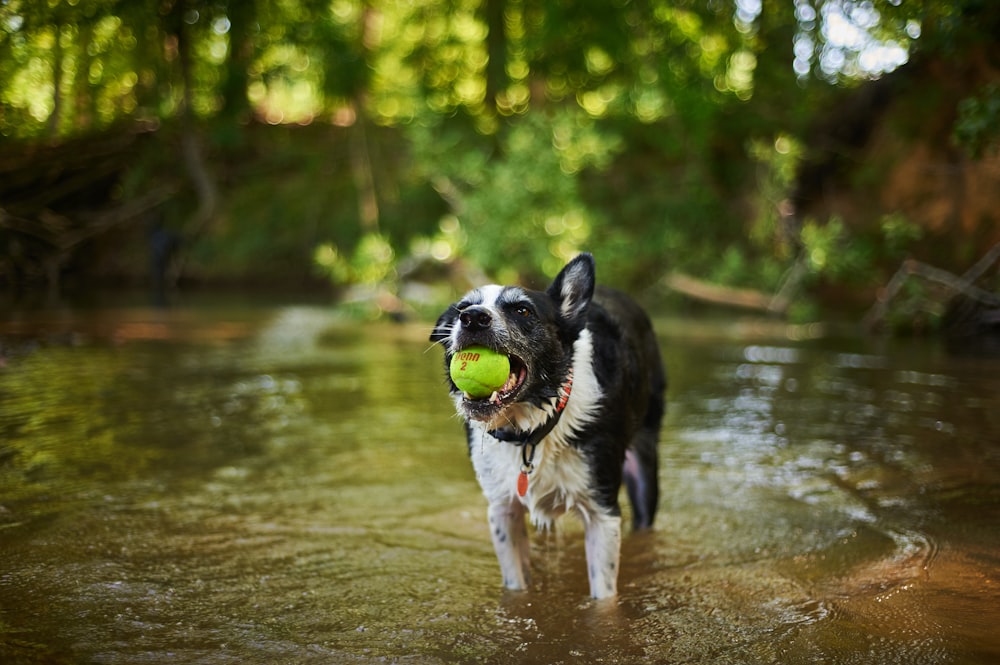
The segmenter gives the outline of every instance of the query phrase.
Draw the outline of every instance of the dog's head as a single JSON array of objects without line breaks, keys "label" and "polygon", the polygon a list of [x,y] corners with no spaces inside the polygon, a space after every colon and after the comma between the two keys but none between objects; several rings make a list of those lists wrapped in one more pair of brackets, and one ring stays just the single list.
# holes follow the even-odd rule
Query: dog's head
[{"label": "dog's head", "polygon": [[535,415],[530,411],[549,405],[558,397],[561,384],[565,381],[572,364],[573,344],[586,324],[587,312],[595,287],[595,264],[591,254],[581,254],[568,263],[545,291],[535,291],[513,286],[489,285],[472,290],[440,316],[430,336],[431,341],[441,344],[445,350],[445,367],[449,365],[452,356],[470,346],[485,346],[509,357],[511,370],[507,383],[491,396],[479,399],[464,394],[451,382],[450,387],[460,414],[467,419],[481,421],[491,428],[528,423]]}]

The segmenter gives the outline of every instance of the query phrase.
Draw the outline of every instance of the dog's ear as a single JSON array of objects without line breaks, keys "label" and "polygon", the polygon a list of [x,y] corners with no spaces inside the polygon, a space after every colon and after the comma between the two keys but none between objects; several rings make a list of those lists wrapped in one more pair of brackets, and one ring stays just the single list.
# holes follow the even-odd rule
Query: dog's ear
[{"label": "dog's ear", "polygon": [[564,320],[575,323],[582,323],[585,314],[594,292],[595,284],[595,263],[592,255],[588,253],[583,253],[571,260],[561,271],[547,290],[548,295],[557,303],[560,313]]},{"label": "dog's ear", "polygon": [[460,313],[456,305],[452,304],[448,308],[438,319],[430,335],[430,342],[439,343],[446,341],[450,336]]}]

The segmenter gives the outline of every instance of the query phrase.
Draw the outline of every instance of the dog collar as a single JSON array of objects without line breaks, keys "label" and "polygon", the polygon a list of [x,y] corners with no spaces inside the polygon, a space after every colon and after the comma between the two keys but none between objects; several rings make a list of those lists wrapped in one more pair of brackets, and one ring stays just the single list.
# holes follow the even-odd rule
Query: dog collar
[{"label": "dog collar", "polygon": [[560,387],[559,393],[554,412],[548,420],[539,427],[526,433],[520,432],[512,428],[500,428],[486,432],[491,436],[501,441],[509,442],[522,447],[522,463],[517,482],[518,495],[523,497],[527,494],[529,475],[534,471],[533,460],[536,446],[555,428],[565,408],[572,391],[573,377],[573,369],[569,368],[565,382]]}]

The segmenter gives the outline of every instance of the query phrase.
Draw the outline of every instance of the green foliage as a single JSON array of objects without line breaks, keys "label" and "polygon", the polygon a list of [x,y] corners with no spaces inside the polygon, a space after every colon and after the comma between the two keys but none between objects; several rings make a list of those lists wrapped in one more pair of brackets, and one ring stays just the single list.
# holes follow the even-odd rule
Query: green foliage
[{"label": "green foliage", "polygon": [[475,149],[457,147],[469,137],[442,123],[433,127],[414,126],[408,130],[422,169],[455,209],[449,219],[462,230],[460,252],[500,279],[513,279],[539,268],[548,276],[554,275],[565,261],[588,246],[594,226],[600,222],[583,201],[577,174],[585,168],[600,168],[608,163],[619,143],[615,136],[602,131],[585,113],[569,108],[549,114],[530,114],[510,120],[497,140],[481,139]]},{"label": "green foliage", "polygon": [[958,117],[955,124],[953,136],[955,143],[965,150],[974,159],[981,158],[988,150],[995,150],[1000,143],[1000,84],[994,82],[983,87],[979,94],[962,100],[958,106]]},{"label": "green foliage", "polygon": [[812,220],[808,220],[804,223],[800,234],[801,240],[809,266],[813,272],[820,273],[829,269],[832,265],[839,268],[841,264],[839,260],[839,249],[845,235],[845,231],[841,221],[836,218],[825,224],[820,224]]},{"label": "green foliage", "polygon": [[[791,228],[786,206],[802,156],[804,130],[831,96],[830,83],[847,84],[882,73],[871,54],[898,55],[917,42],[924,20],[939,20],[938,44],[968,15],[993,15],[970,0],[948,9],[929,2],[819,0],[810,3],[673,0],[576,4],[552,0],[528,3],[511,0],[315,0],[180,2],[97,0],[8,1],[0,5],[0,136],[21,139],[60,139],[131,122],[204,136],[222,200],[216,218],[202,228],[185,228],[199,202],[189,187],[167,209],[168,224],[193,241],[187,265],[207,277],[300,269],[309,260],[337,284],[394,280],[393,265],[411,252],[443,259],[466,258],[498,279],[550,277],[569,256],[584,248],[597,252],[605,281],[645,286],[671,268],[731,284],[774,290],[800,255],[825,279],[854,279],[914,240],[905,219],[886,219],[882,238],[853,238],[840,220]],[[995,142],[1000,95],[995,84],[962,104],[955,140],[972,151]],[[127,192],[139,192],[155,178],[189,183],[177,170],[177,140],[171,133],[157,164],[138,159],[125,179]],[[839,43],[828,28],[834,18],[853,31],[851,44]],[[260,126],[277,126],[263,139]]]},{"label": "green foliage", "polygon": [[890,213],[881,218],[878,234],[866,235],[851,232],[840,218],[835,216],[823,223],[808,219],[803,225],[800,236],[804,256],[812,273],[825,279],[849,284],[862,282],[871,278],[877,265],[893,265],[905,256],[911,245],[923,236],[922,229],[911,222],[900,213]]},{"label": "green foliage", "polygon": [[750,226],[750,237],[756,247],[779,260],[787,260],[795,254],[794,239],[782,224],[792,213],[790,199],[804,151],[802,144],[792,136],[783,133],[770,140],[751,140],[748,152],[757,165],[755,195],[756,214]]},{"label": "green foliage", "polygon": [[365,235],[356,248],[352,264],[356,277],[356,281],[365,284],[385,284],[395,272],[395,258],[393,248],[386,238],[375,233]]},{"label": "green foliage", "polygon": [[350,285],[380,286],[393,282],[395,278],[395,253],[391,244],[385,237],[377,233],[371,233],[363,236],[350,256],[346,256],[332,243],[321,244],[316,249],[314,257],[316,264],[335,284]]},{"label": "green foliage", "polygon": [[942,325],[946,310],[941,300],[934,295],[926,282],[916,279],[910,279],[902,287],[893,299],[892,305],[886,313],[885,322],[887,328],[901,334],[912,334],[939,329]]},{"label": "green foliage", "polygon": [[880,228],[884,241],[883,245],[888,258],[897,259],[902,257],[909,249],[911,245],[923,237],[923,229],[898,212],[894,212],[883,216],[880,222]]}]

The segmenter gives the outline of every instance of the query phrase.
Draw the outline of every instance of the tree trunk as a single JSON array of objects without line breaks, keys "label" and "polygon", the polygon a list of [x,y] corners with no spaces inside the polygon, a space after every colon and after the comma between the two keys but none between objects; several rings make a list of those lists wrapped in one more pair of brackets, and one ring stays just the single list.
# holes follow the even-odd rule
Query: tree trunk
[{"label": "tree trunk", "polygon": [[366,127],[366,122],[363,112],[358,108],[355,124],[349,129],[349,151],[352,175],[358,200],[358,213],[363,233],[379,232],[379,209],[374,175],[369,151]]},{"label": "tree trunk", "polygon": [[57,23],[52,27],[55,33],[52,53],[53,89],[53,109],[49,116],[47,124],[48,135],[52,138],[59,136],[60,122],[63,112],[63,104],[64,100],[62,92],[63,72],[63,50],[61,44],[62,25]]},{"label": "tree trunk", "polygon": [[[194,188],[198,203],[198,207],[187,221],[184,235],[189,244],[205,233],[215,215],[218,204],[218,189],[206,163],[201,139],[191,104],[193,85],[193,66],[192,41],[188,24],[179,15],[177,23],[178,52],[183,90],[181,104],[181,124],[180,151],[185,170]],[[186,261],[185,253],[180,252],[179,257],[173,268],[173,273],[167,277],[171,286],[181,277]],[[188,3],[179,3],[174,8],[174,12],[184,12]]]},{"label": "tree trunk", "polygon": [[507,85],[508,80],[506,70],[507,38],[504,15],[506,6],[505,0],[485,0],[483,7],[484,21],[489,29],[486,41],[488,61],[486,67],[486,91],[485,102],[488,112],[495,113],[497,106],[497,98]]}]

